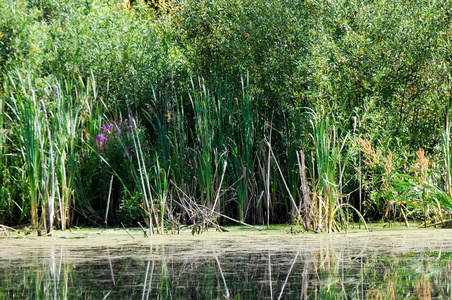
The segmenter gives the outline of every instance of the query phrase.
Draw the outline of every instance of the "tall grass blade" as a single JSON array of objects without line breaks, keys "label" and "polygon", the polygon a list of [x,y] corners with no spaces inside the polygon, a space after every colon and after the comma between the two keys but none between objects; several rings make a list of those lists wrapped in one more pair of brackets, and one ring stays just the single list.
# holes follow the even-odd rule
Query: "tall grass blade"
[{"label": "tall grass blade", "polygon": [[[12,119],[19,125],[15,127],[15,133],[18,138],[18,144],[16,148],[20,149],[22,158],[24,159],[27,177],[28,191],[28,197],[31,207],[31,224],[32,228],[38,228],[38,208],[40,196],[38,189],[41,173],[41,168],[40,164],[42,159],[41,154],[40,141],[42,138],[42,125],[40,121],[39,111],[36,106],[36,102],[34,98],[34,92],[31,86],[31,80],[25,81],[18,72],[13,74],[9,74],[6,92],[8,105],[13,114]],[[15,84],[17,79],[18,85]]]}]

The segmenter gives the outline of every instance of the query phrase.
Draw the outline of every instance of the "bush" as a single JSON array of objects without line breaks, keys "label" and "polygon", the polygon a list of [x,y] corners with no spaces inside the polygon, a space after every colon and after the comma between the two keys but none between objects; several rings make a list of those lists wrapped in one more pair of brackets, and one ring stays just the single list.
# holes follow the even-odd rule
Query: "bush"
[{"label": "bush", "polygon": [[253,90],[253,94],[261,101],[261,108],[267,108],[271,113],[271,108],[284,106],[285,101],[289,102],[306,88],[302,79],[306,71],[297,67],[308,54],[307,43],[307,33],[310,25],[306,22],[307,16],[305,6],[302,2],[294,1],[249,1],[237,0],[231,1],[203,0],[201,1],[178,1],[178,7],[174,19],[179,32],[181,44],[190,51],[188,56],[198,73],[207,78],[213,75],[217,76],[219,81],[236,84],[236,90],[240,90],[240,81],[247,73]]}]

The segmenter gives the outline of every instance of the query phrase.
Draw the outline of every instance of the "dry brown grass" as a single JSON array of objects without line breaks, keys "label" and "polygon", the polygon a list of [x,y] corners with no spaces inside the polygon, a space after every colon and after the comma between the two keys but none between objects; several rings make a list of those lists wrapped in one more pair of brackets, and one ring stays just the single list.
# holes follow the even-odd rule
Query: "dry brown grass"
[{"label": "dry brown grass", "polygon": [[418,148],[420,149],[416,152],[416,163],[410,168],[414,171],[416,180],[418,180],[420,186],[423,187],[425,182],[427,181],[428,176],[429,158],[425,156],[425,152],[422,148]]},{"label": "dry brown grass", "polygon": [[381,151],[382,150],[375,151],[371,144],[371,142],[367,140],[358,137],[357,139],[362,151],[364,152],[366,159],[364,162],[367,165],[373,168],[380,163]]}]

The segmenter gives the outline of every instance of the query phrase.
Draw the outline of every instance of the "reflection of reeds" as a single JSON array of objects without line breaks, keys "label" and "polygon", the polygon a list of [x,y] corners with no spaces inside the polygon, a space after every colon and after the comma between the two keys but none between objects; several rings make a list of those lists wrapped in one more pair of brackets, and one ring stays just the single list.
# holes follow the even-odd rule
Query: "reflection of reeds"
[{"label": "reflection of reeds", "polygon": [[278,297],[278,300],[281,299],[284,292],[284,290],[288,281],[289,277],[291,273],[295,263],[298,257],[299,253],[300,252],[297,252],[288,271],[286,278],[281,289],[280,293]]},{"label": "reflection of reeds", "polygon": [[424,272],[422,272],[420,276],[416,279],[416,292],[415,292],[417,299],[422,300],[430,300],[431,298],[431,290],[430,283],[426,278],[424,274]]},{"label": "reflection of reeds", "polygon": [[[293,299],[403,299],[408,295],[413,299],[448,298],[450,283],[450,253],[416,253],[390,253],[383,251],[373,252],[365,251],[359,252],[354,243],[351,248],[347,241],[339,250],[337,244],[328,242],[311,249],[303,247],[297,252],[278,250],[272,246],[270,250],[260,248],[255,250],[239,247],[235,244],[230,247],[215,248],[211,251],[202,247],[189,250],[185,247],[162,245],[143,248],[137,245],[128,247],[109,247],[103,252],[97,248],[81,250],[77,248],[76,257],[71,249],[50,247],[20,259],[10,260],[5,254],[0,282],[0,298],[9,299],[16,295],[29,299],[80,299],[99,299],[107,296],[116,299],[136,298],[147,299],[160,299],[164,298],[183,299],[199,298],[201,290],[203,299],[218,299],[225,296],[236,299]],[[433,254],[435,259],[428,259]]]},{"label": "reflection of reeds", "polygon": [[[147,264],[145,276],[143,285],[142,300],[147,299],[149,299],[150,291],[151,293],[152,280],[154,271],[154,267],[155,263],[153,259],[151,268],[150,275],[149,274],[149,269],[151,261],[150,259],[149,259]],[[149,280],[148,279],[149,276]]]},{"label": "reflection of reeds", "polygon": [[215,259],[217,263],[220,273],[221,276],[224,284],[225,290],[225,297],[228,298],[230,297],[230,295],[228,287],[222,270],[221,265],[219,261],[217,256],[214,256]]},{"label": "reflection of reeds", "polygon": [[268,257],[268,270],[269,284],[270,294],[270,298],[273,299],[273,291],[272,274],[271,259],[271,255],[269,252]]}]

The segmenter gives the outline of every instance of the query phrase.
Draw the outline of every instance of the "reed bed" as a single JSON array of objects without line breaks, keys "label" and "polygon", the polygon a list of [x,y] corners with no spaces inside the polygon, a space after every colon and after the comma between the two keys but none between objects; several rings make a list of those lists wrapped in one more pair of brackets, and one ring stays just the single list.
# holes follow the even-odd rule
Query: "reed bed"
[{"label": "reed bed", "polygon": [[[25,78],[18,72],[10,74],[7,92],[3,95],[9,109],[6,109],[10,127],[14,135],[12,149],[18,149],[17,158],[23,160],[24,170],[27,175],[25,182],[28,194],[24,195],[22,200],[30,203],[29,213],[32,228],[40,229],[46,228],[47,233],[51,234],[54,219],[58,219],[58,227],[64,230],[70,225],[71,213],[71,204],[74,200],[75,177],[78,170],[78,152],[83,141],[82,118],[85,117],[90,104],[90,89],[85,87],[79,79],[55,77],[53,82],[44,82],[36,84],[32,74],[28,72]],[[27,204],[20,204],[22,208]]]},{"label": "reed bed", "polygon": [[[280,212],[285,211],[292,221],[303,223],[304,230],[323,230],[330,232],[347,228],[349,221],[359,219],[365,223],[364,214],[349,203],[344,203],[347,187],[344,179],[352,144],[330,113],[310,111],[312,151],[310,157],[300,160],[298,147],[288,139],[295,134],[290,129],[293,125],[286,122],[280,131],[273,123],[260,123],[252,92],[243,84],[240,102],[226,86],[208,86],[201,78],[188,94],[189,104],[173,98],[165,100],[166,106],[158,106],[162,102],[155,93],[154,105],[144,114],[151,125],[149,132],[137,122],[129,108],[129,119],[118,118],[104,102],[94,102],[97,92],[94,77],[85,83],[80,79],[54,76],[54,81],[37,86],[29,72],[25,79],[17,73],[10,75],[8,93],[6,98],[8,120],[22,125],[13,129],[17,138],[15,146],[26,163],[24,169],[29,193],[20,205],[24,217],[30,214],[31,227],[39,229],[45,228],[50,235],[54,220],[57,227],[65,230],[79,220],[105,224],[111,208],[111,223],[122,222],[121,215],[127,214],[128,221],[136,224],[144,218],[151,232],[163,233],[185,223],[201,229],[193,232],[200,233],[208,227],[229,220],[255,223],[279,220]],[[373,168],[384,161],[382,181],[386,189],[390,189],[392,152],[383,160],[367,141],[359,139],[361,146],[366,156],[366,167]],[[433,199],[424,188],[420,204],[427,225],[427,199]],[[420,152],[415,172],[422,172],[422,183],[426,174]],[[437,201],[444,195],[437,192],[432,194]],[[154,144],[149,138],[153,136],[157,137]],[[4,132],[2,142],[6,141]],[[185,159],[180,161],[179,154]]]},{"label": "reed bed", "polygon": [[[118,2],[93,1],[83,4],[67,0],[37,1],[16,0],[0,8],[0,72],[0,222],[9,225],[26,224],[50,234],[53,227],[65,229],[78,224],[109,225],[146,223],[151,232],[163,233],[179,225],[220,224],[236,221],[248,224],[293,223],[302,224],[303,230],[344,230],[350,221],[402,219],[415,219],[427,226],[448,220],[451,194],[450,116],[449,43],[449,2],[432,5],[421,0],[416,5],[396,2],[389,5],[364,3],[354,0],[348,3],[314,1],[311,5],[272,0],[264,5],[261,0],[228,2],[214,0],[195,2],[180,0],[150,5],[144,1]],[[428,177],[421,183],[412,173],[419,147],[429,159]],[[124,128],[126,119],[135,125]],[[421,27],[413,20],[425,20]]]}]

